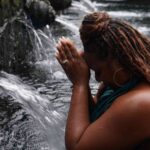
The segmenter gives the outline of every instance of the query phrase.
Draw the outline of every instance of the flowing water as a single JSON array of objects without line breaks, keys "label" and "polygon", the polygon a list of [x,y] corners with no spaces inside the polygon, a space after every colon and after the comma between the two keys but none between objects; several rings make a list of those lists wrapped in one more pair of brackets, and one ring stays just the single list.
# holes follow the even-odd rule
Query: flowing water
[{"label": "flowing water", "polygon": [[[39,150],[65,150],[64,139],[65,125],[70,101],[71,91],[71,83],[67,79],[64,73],[54,56],[57,47],[55,47],[59,37],[64,36],[72,39],[80,50],[82,46],[79,36],[78,30],[84,15],[91,12],[100,10],[101,11],[106,11],[114,17],[119,17],[128,21],[145,34],[149,36],[150,34],[150,9],[149,5],[142,4],[128,3],[122,0],[101,0],[101,2],[86,0],[77,1],[74,0],[71,7],[57,15],[56,21],[50,26],[46,26],[43,30],[36,30],[25,23],[26,25],[34,35],[33,43],[36,54],[36,63],[34,64],[36,69],[29,73],[18,75],[9,74],[1,70],[0,77],[0,149],[5,150],[20,150],[24,149]],[[91,83],[92,92],[95,93],[97,85],[92,76]]]}]

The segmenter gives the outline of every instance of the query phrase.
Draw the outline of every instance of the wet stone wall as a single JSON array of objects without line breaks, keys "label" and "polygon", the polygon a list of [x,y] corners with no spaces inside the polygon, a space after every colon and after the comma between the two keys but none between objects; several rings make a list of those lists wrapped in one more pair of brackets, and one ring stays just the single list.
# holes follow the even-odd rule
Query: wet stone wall
[{"label": "wet stone wall", "polygon": [[71,0],[18,0],[0,0],[0,60],[1,58],[0,65],[0,69],[9,72],[22,72],[21,68],[26,68],[32,64],[36,61],[35,54],[34,46],[33,40],[34,38],[32,30],[45,27],[48,23],[50,25],[55,19],[57,9],[58,10],[64,9],[70,6],[71,4]]}]

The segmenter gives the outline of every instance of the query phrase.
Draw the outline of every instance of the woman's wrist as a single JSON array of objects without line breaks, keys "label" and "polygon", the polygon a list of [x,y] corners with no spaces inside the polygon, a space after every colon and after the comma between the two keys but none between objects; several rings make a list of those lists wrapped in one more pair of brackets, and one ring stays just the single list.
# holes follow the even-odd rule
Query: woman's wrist
[{"label": "woman's wrist", "polygon": [[89,87],[89,82],[80,82],[82,83],[77,83],[73,84],[72,88],[79,88],[82,87],[80,88],[85,87]]}]

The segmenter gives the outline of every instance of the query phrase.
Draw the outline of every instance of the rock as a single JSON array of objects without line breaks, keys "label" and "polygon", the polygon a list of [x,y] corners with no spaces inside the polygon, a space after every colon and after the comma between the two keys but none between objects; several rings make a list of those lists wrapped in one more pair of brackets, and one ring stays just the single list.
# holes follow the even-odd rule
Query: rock
[{"label": "rock", "polygon": [[[30,71],[37,59],[37,50],[35,46],[37,41],[36,40],[38,35],[35,35],[35,33],[34,29],[30,26],[31,22],[26,18],[30,17],[32,19],[33,23],[36,27],[36,28],[45,26],[47,24],[54,20],[55,16],[55,13],[48,0],[0,0],[0,69],[2,69],[8,72],[15,72],[17,73]],[[23,8],[25,8],[28,13],[28,17],[24,10]]]},{"label": "rock", "polygon": [[35,28],[40,28],[46,25],[47,24],[49,24],[54,21],[55,17],[55,12],[51,5],[50,5],[49,1],[45,0],[25,0],[25,7],[24,7],[26,12],[27,12],[28,17],[31,18],[33,24]]},{"label": "rock", "polygon": [[49,0],[51,4],[55,10],[61,10],[66,8],[70,6],[72,2],[72,0]]},{"label": "rock", "polygon": [[19,20],[15,19],[15,20],[8,22],[3,25],[3,28],[0,28],[1,29],[0,36],[0,68],[8,72],[21,72],[24,70],[28,71],[27,70],[26,68],[31,64],[28,63],[33,62],[31,63],[35,62],[35,54],[33,50],[34,48],[33,44],[32,39],[34,39],[32,33],[28,27],[22,22]]},{"label": "rock", "polygon": [[21,14],[21,8],[22,8],[24,4],[22,0],[0,0],[0,26],[2,26],[6,20],[7,20],[15,16],[19,15],[18,13],[20,12]]}]

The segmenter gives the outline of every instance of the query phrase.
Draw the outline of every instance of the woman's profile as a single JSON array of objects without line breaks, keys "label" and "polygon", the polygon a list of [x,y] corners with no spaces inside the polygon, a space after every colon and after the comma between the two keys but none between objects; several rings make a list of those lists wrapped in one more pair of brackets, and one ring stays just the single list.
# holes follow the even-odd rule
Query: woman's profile
[{"label": "woman's profile", "polygon": [[[66,38],[61,38],[57,46],[58,51],[56,53],[56,57],[63,68],[66,74],[73,85],[70,107],[67,121],[65,139],[67,150],[150,150],[150,40],[145,36],[139,32],[128,23],[124,21],[110,17],[106,12],[94,12],[85,16],[80,27],[80,35],[84,48],[84,52],[78,52],[72,41]],[[95,72],[95,79],[99,82],[103,81],[94,98],[91,93],[89,84],[90,74],[90,69]]]}]

